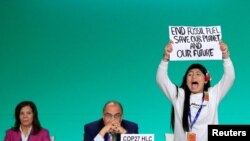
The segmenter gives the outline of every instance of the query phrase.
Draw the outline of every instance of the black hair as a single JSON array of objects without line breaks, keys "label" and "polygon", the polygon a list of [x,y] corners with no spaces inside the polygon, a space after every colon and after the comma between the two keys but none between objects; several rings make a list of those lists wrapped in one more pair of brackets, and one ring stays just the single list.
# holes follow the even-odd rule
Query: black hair
[{"label": "black hair", "polygon": [[13,128],[11,128],[15,131],[19,131],[20,125],[21,125],[20,116],[20,112],[23,107],[28,106],[32,109],[33,115],[33,119],[32,126],[33,130],[32,134],[37,134],[41,129],[42,128],[40,123],[39,120],[38,115],[38,111],[35,104],[31,101],[23,101],[21,102],[16,106],[15,111],[15,123]]},{"label": "black hair", "polygon": [[[199,69],[206,77],[207,71],[207,70],[203,65],[199,64],[193,64],[189,66],[189,67],[186,71],[184,76],[183,77],[182,83],[180,87],[184,89],[185,95],[184,93],[185,97],[183,107],[183,111],[182,124],[184,131],[189,131],[189,130],[188,113],[190,109],[190,96],[191,92],[187,86],[186,83],[186,79],[188,74],[191,69]],[[171,127],[174,131],[174,108],[172,105],[171,120]],[[210,80],[208,80],[208,81],[204,86],[204,88],[203,95],[205,90],[206,92],[210,86]],[[178,97],[178,88],[176,85],[177,95]]]}]

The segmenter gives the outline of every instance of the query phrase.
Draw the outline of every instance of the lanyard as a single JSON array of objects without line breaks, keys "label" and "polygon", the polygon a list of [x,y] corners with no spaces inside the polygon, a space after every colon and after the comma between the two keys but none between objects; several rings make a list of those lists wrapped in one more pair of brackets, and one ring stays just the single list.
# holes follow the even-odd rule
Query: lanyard
[{"label": "lanyard", "polygon": [[189,119],[191,124],[190,128],[192,129],[193,126],[197,120],[199,116],[202,109],[202,105],[204,101],[204,95],[203,93],[202,101],[200,107],[197,112],[195,116],[193,122],[191,119],[191,111],[189,108]]}]

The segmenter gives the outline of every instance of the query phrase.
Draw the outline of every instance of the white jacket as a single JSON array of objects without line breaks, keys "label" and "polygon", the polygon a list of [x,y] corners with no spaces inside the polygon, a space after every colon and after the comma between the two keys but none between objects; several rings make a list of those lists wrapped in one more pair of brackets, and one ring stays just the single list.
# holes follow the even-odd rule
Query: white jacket
[{"label": "white jacket", "polygon": [[[193,124],[192,132],[196,133],[196,141],[207,141],[208,131],[208,125],[213,124],[218,124],[218,108],[219,104],[222,99],[226,94],[231,87],[235,79],[235,73],[234,68],[232,62],[230,58],[223,60],[224,73],[221,79],[217,84],[213,86],[208,89],[209,97],[209,101],[205,101],[202,103],[202,99],[203,93],[195,94],[190,94],[190,102],[191,118],[192,122],[201,104],[201,102],[203,106],[197,121]],[[175,120],[174,141],[186,141],[186,132],[184,132],[182,125],[182,119],[183,109],[185,94],[183,88],[178,88],[178,97],[176,97],[176,92],[177,92],[175,84],[173,84],[169,78],[168,73],[168,62],[161,61],[158,68],[156,78],[158,84],[162,90],[168,98],[172,103],[174,107],[175,111]]]}]

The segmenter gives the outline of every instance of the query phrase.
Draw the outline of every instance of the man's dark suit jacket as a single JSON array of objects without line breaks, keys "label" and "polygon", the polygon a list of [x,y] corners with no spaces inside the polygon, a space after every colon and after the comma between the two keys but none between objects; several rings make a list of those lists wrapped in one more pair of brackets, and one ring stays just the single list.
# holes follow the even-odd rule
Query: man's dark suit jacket
[{"label": "man's dark suit jacket", "polygon": [[[94,121],[85,125],[84,128],[84,141],[93,141],[93,140],[104,126],[104,124],[103,119],[98,119],[100,120]],[[138,132],[138,125],[136,123],[126,120],[122,120],[121,125],[125,130],[126,128],[127,133],[134,134],[132,133],[137,134]],[[108,134],[105,134],[104,139],[106,141],[108,140]],[[118,134],[117,139],[117,141],[120,141],[120,134]]]}]

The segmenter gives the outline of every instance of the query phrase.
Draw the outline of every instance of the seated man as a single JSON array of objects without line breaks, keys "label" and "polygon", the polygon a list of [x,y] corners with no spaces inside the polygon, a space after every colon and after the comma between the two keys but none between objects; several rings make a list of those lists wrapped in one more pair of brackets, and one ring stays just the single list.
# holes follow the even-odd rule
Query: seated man
[{"label": "seated man", "polygon": [[135,133],[134,134],[138,133],[138,125],[135,123],[127,120],[123,120],[123,110],[122,106],[119,102],[115,101],[109,101],[104,105],[103,110],[102,119],[97,120],[87,124],[84,127],[84,141],[120,141],[120,134],[131,133]]}]

